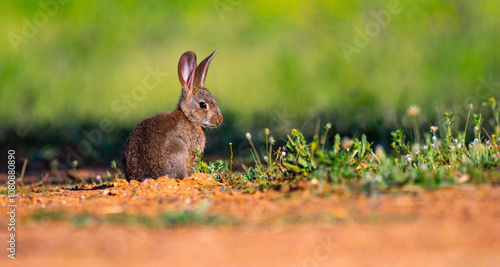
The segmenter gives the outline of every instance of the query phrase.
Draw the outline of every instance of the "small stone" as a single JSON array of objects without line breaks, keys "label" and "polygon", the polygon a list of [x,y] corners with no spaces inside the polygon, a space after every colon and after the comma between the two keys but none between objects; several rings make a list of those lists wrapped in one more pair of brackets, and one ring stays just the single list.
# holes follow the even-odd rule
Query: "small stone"
[{"label": "small stone", "polygon": [[102,193],[102,196],[105,196],[109,194],[110,192],[110,190],[109,189],[105,189]]}]

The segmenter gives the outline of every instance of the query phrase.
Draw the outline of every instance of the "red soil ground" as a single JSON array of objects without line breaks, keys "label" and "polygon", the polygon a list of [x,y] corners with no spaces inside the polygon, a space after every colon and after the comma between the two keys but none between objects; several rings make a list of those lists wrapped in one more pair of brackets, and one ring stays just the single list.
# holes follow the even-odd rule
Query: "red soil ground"
[{"label": "red soil ground", "polygon": [[[326,187],[305,183],[296,190],[284,193],[275,191],[244,193],[224,189],[223,185],[217,184],[207,175],[197,175],[182,181],[163,178],[145,183],[117,181],[106,186],[82,186],[75,190],[52,186],[21,189],[17,198],[16,260],[7,259],[6,247],[8,216],[5,209],[0,215],[0,239],[4,245],[0,258],[0,266],[239,266],[480,266],[498,266],[500,259],[500,188],[495,186],[465,186],[426,191],[416,188],[407,188],[397,193],[387,193],[369,197],[340,187]],[[87,214],[97,218],[123,213],[154,217],[164,213],[186,210],[199,210],[201,206],[206,208],[206,215],[231,216],[239,224],[216,226],[147,227],[139,224],[111,224],[96,220],[83,227],[78,227],[69,220],[34,221],[33,214],[42,211],[56,211],[71,215]],[[7,196],[3,194],[0,198],[1,206],[7,205]]]}]

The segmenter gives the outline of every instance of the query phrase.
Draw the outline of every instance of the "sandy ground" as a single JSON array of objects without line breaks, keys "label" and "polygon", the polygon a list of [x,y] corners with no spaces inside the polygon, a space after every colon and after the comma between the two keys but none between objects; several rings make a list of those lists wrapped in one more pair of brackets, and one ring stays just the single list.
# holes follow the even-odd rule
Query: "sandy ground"
[{"label": "sandy ground", "polygon": [[[8,218],[5,207],[0,215],[0,239],[4,245],[0,259],[0,266],[238,266],[498,266],[500,259],[500,188],[496,186],[465,186],[429,191],[410,189],[412,193],[384,194],[370,197],[338,188],[325,188],[308,184],[291,192],[253,192],[245,194],[225,189],[205,175],[198,175],[182,181],[171,180],[165,178],[143,184],[119,180],[106,186],[83,186],[74,191],[52,186],[33,192],[37,188],[21,191],[17,201],[16,261],[7,258],[6,246]],[[36,222],[30,216],[40,211],[61,211],[69,215],[88,214],[98,218],[114,214],[136,214],[153,217],[163,213],[185,210],[197,210],[205,206],[207,215],[231,216],[238,225],[161,227],[149,227],[133,224],[110,224],[94,221],[83,227],[78,227],[69,220]],[[6,195],[0,195],[1,206],[8,204]]]}]

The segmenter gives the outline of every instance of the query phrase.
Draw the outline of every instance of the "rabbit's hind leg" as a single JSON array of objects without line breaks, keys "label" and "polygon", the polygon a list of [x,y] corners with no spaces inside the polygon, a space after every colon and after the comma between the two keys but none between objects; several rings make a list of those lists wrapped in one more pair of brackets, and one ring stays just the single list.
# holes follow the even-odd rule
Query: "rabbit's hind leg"
[{"label": "rabbit's hind leg", "polygon": [[179,138],[173,139],[168,139],[165,143],[162,157],[163,156],[165,160],[164,165],[164,173],[169,175],[170,178],[177,179],[183,179],[187,177],[189,173],[188,166],[189,156],[189,152],[187,144],[183,140]]}]

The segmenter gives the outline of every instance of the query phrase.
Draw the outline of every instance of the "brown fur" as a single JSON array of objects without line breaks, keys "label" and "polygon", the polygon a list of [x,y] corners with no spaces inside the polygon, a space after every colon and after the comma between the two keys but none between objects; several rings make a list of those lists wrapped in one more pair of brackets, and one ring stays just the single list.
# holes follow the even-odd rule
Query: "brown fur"
[{"label": "brown fur", "polygon": [[[143,180],[149,178],[154,179],[168,174],[170,178],[182,179],[191,174],[198,154],[203,152],[206,140],[204,134],[205,129],[209,127],[215,127],[222,123],[222,116],[216,101],[207,89],[203,85],[211,58],[214,56],[215,52],[196,67],[196,57],[193,52],[188,51],[182,55],[179,64],[179,77],[183,90],[176,111],[158,114],[143,121],[132,131],[125,144],[122,156],[122,166],[127,180]],[[207,108],[201,108],[201,102],[206,103]]]}]

